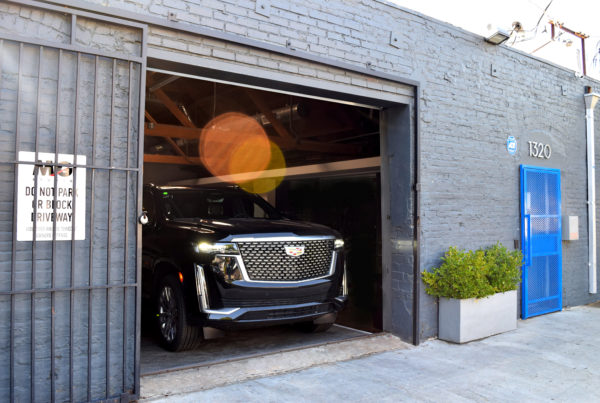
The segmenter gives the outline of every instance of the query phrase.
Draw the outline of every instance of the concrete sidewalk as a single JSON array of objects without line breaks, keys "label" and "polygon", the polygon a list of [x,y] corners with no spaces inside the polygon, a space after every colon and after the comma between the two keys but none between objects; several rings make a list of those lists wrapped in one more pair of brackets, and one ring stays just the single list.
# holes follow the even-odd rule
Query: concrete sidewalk
[{"label": "concrete sidewalk", "polygon": [[563,311],[519,322],[517,331],[462,345],[456,345],[436,340],[427,341],[419,346],[380,353],[362,358],[313,367],[305,370],[260,378],[198,392],[161,397],[155,401],[177,402],[264,402],[419,401],[452,402],[475,401],[549,401],[600,402],[600,304],[567,309]]}]

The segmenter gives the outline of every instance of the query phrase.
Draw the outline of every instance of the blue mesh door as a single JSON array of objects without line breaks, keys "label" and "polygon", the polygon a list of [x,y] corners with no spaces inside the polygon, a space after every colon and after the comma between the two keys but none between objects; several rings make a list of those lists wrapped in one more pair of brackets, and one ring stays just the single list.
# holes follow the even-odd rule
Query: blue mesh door
[{"label": "blue mesh door", "polygon": [[562,309],[562,261],[561,238],[561,209],[560,170],[534,167],[521,165],[521,234],[524,263],[522,271],[522,319]]}]

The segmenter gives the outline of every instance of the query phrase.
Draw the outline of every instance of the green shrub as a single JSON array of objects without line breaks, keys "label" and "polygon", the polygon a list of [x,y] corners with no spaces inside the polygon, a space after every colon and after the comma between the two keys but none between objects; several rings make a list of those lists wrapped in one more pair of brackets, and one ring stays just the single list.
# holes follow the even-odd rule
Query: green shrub
[{"label": "green shrub", "polygon": [[462,299],[475,298],[482,298],[497,293],[516,289],[520,281],[520,269],[523,259],[520,251],[508,251],[502,244],[498,243],[484,250],[466,251],[451,246],[442,259],[443,264],[429,272],[422,273],[422,278],[426,286],[426,292],[432,296]]},{"label": "green shrub", "polygon": [[500,243],[495,244],[486,250],[486,258],[489,263],[488,273],[487,276],[490,283],[496,292],[504,292],[516,289],[521,279],[521,266],[523,262],[523,256],[520,250],[510,251]]}]

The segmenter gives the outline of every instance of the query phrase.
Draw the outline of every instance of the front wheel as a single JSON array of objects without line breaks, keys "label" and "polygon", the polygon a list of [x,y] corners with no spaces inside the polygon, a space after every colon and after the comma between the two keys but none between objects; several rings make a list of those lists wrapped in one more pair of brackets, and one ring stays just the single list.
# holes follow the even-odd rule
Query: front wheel
[{"label": "front wheel", "polygon": [[157,289],[155,302],[156,306],[156,318],[157,334],[161,345],[166,349],[170,351],[181,351],[195,348],[201,340],[201,329],[187,324],[186,315],[186,310],[180,285],[174,276],[167,276],[162,278]]}]

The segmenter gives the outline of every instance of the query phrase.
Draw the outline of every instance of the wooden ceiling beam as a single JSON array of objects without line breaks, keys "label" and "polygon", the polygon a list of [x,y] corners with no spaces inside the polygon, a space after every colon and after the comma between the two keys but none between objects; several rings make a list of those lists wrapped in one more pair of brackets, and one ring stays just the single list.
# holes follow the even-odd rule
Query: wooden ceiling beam
[{"label": "wooden ceiling beam", "polygon": [[[172,138],[168,137],[164,137],[165,139],[176,152],[178,154],[183,157],[187,158],[186,154]],[[146,109],[145,111],[145,116],[148,120],[154,124],[157,124],[157,122]]]},{"label": "wooden ceiling beam", "polygon": [[181,77],[172,75],[167,77],[156,83],[154,83],[150,86],[149,87],[149,92],[153,92],[161,88],[166,85],[167,85],[179,79]]},{"label": "wooden ceiling beam", "polygon": [[191,128],[180,126],[165,124],[158,124],[147,124],[144,133],[149,136],[158,137],[174,138],[189,139],[198,140],[200,137],[201,129],[195,128]]},{"label": "wooden ceiling beam", "polygon": [[177,154],[179,154],[179,155],[187,158],[187,156],[175,142],[172,138],[166,137],[165,140],[173,147]]},{"label": "wooden ceiling beam", "polygon": [[[339,154],[348,154],[352,155],[361,153],[361,146],[349,144],[335,144],[311,141],[303,141],[297,142],[293,138],[292,140],[274,136],[268,138],[284,150],[291,150],[310,151]],[[195,129],[172,125],[162,124],[152,124],[146,126],[145,134],[149,136],[171,138],[200,139],[201,129]]]},{"label": "wooden ceiling beam", "polygon": [[280,137],[290,140],[295,140],[294,136],[291,135],[287,129],[274,115],[264,99],[261,94],[256,91],[250,89],[246,89],[246,93],[252,101],[259,109],[262,114],[264,114],[267,119]]},{"label": "wooden ceiling beam", "polygon": [[[348,144],[335,144],[311,141],[303,141],[297,142],[294,140],[284,139],[280,137],[270,136],[269,139],[285,150],[291,150],[310,151],[339,154],[347,154],[352,155],[361,153],[361,146]],[[200,139],[201,129],[195,129],[172,125],[161,124],[146,125],[145,134],[149,136],[172,138],[195,139]]]},{"label": "wooden ceiling beam", "polygon": [[181,110],[175,102],[161,89],[157,89],[154,93],[160,100],[163,104],[183,126],[190,128],[197,128],[194,124]]},{"label": "wooden ceiling beam", "polygon": [[153,123],[153,124],[157,124],[157,121],[152,117],[148,111],[149,110],[145,110],[145,115],[146,119]]},{"label": "wooden ceiling beam", "polygon": [[202,163],[199,157],[185,157],[172,155],[152,154],[144,154],[144,163],[161,163],[165,164],[188,165],[201,165]]}]

